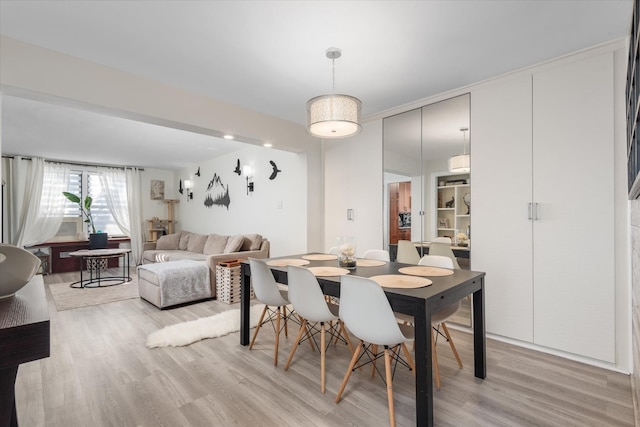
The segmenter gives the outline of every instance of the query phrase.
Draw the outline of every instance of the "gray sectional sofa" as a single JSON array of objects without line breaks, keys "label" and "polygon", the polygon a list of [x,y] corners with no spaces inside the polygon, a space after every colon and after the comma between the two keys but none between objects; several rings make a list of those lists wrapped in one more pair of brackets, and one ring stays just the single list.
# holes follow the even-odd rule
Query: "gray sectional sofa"
[{"label": "gray sectional sofa", "polygon": [[214,234],[203,235],[186,231],[180,232],[160,237],[157,242],[148,242],[144,244],[143,264],[187,260],[204,261],[209,269],[211,286],[211,296],[216,297],[216,266],[218,262],[236,259],[259,258],[269,258],[270,242],[259,234],[251,234],[230,236]]}]

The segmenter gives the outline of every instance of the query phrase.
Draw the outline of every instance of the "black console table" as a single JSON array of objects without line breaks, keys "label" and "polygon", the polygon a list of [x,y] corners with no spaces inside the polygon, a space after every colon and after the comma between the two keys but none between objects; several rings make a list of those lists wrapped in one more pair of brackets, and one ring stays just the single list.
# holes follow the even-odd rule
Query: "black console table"
[{"label": "black console table", "polygon": [[15,382],[19,365],[28,362],[43,358],[50,357],[50,324],[48,308],[42,276],[37,274],[30,282],[12,297],[0,299],[0,397],[0,426],[18,426],[15,402]]}]

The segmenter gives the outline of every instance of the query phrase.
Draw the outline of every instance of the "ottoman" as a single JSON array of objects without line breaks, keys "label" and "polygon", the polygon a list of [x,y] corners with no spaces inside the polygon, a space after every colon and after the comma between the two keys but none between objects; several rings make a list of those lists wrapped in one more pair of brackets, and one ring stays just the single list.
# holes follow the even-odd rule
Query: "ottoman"
[{"label": "ottoman", "polygon": [[161,309],[171,306],[205,299],[212,298],[209,269],[205,261],[183,260],[140,265],[137,268],[139,293],[141,297]]}]

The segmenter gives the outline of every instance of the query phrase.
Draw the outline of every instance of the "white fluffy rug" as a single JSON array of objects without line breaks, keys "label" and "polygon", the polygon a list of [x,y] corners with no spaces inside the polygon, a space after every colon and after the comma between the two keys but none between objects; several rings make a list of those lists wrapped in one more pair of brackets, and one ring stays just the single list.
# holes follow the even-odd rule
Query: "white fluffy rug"
[{"label": "white fluffy rug", "polygon": [[[169,346],[175,347],[188,345],[203,339],[220,337],[240,330],[240,309],[231,309],[212,316],[191,321],[184,322],[168,326],[152,333],[147,337],[146,346],[149,348],[164,347]],[[260,315],[264,307],[263,303],[251,306],[250,314],[250,327],[254,328],[257,324]]]}]

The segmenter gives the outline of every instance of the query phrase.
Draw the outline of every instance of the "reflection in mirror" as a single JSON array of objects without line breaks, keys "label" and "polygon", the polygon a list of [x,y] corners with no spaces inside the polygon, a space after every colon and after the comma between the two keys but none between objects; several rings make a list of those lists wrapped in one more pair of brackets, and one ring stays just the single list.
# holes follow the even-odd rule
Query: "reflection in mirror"
[{"label": "reflection in mirror", "polygon": [[[384,173],[384,243],[394,260],[398,240],[412,240],[423,253],[427,253],[430,242],[439,237],[447,237],[451,239],[453,251],[461,268],[469,268],[471,241],[471,220],[469,203],[471,190],[470,179],[471,172],[467,169],[451,169],[451,158],[458,156],[458,161],[470,152],[470,94],[465,94],[383,119]],[[470,325],[469,301],[465,299],[454,321],[466,325]]]}]

